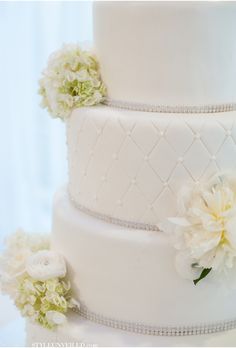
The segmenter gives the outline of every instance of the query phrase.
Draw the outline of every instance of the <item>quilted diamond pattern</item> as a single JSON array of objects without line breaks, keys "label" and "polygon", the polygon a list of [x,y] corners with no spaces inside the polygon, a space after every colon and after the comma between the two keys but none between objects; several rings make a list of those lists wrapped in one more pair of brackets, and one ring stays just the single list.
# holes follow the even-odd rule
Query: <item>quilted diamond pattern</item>
[{"label": "quilted diamond pattern", "polygon": [[231,112],[212,115],[168,115],[120,110],[100,106],[75,110],[68,121],[67,128],[69,175],[69,186],[70,194],[77,203],[96,212],[122,219],[151,224],[156,224],[177,213],[176,201],[178,192],[181,186],[187,183],[196,183],[212,175],[218,171],[231,170],[236,170],[236,112]]}]

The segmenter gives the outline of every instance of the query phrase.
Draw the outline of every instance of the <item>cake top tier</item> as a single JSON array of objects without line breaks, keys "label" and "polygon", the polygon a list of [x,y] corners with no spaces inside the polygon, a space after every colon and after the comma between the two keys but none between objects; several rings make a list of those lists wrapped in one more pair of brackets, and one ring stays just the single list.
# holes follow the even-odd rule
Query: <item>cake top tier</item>
[{"label": "cake top tier", "polygon": [[194,105],[227,103],[236,102],[236,2],[120,2],[116,2],[95,2],[94,7],[94,27],[95,49],[101,65],[102,78],[107,86],[109,98],[120,101],[169,105]]}]

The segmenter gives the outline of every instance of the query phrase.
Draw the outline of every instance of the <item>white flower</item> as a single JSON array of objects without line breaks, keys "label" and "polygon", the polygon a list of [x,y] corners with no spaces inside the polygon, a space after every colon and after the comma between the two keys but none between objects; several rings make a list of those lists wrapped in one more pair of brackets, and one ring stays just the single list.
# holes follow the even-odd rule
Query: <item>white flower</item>
[{"label": "white flower", "polygon": [[32,253],[29,249],[18,249],[14,250],[9,250],[4,253],[3,254],[0,258],[0,266],[1,274],[6,274],[10,277],[12,278],[16,278],[23,275],[26,269],[25,268],[26,261],[27,259]]},{"label": "white flower", "polygon": [[6,239],[6,244],[7,248],[5,249],[0,257],[0,287],[2,292],[8,294],[11,298],[15,298],[17,294],[17,284],[18,280],[25,274],[26,270],[25,266],[27,258],[31,255],[31,250],[27,246],[27,234],[21,230],[17,230],[16,232]]},{"label": "white flower", "polygon": [[23,230],[19,229],[14,233],[12,234],[6,239],[5,243],[7,247],[8,250],[12,250],[16,251],[18,249],[26,249],[28,246],[28,236]]},{"label": "white flower", "polygon": [[61,325],[65,323],[66,321],[66,316],[63,314],[59,312],[53,310],[46,312],[46,318],[48,321],[50,323],[54,325]]},{"label": "white flower", "polygon": [[15,299],[17,295],[17,289],[18,283],[17,278],[13,278],[9,277],[6,273],[1,273],[0,276],[0,290],[1,292],[10,296],[10,298]]},{"label": "white flower", "polygon": [[89,51],[82,50],[78,45],[64,45],[61,49],[55,52],[49,57],[48,66],[43,72],[39,84],[40,88],[39,93],[42,97],[41,107],[46,107],[53,117],[58,117],[65,120],[70,114],[72,109],[76,107],[89,106],[97,104],[104,100],[106,89],[100,77],[99,66],[95,56]]},{"label": "white flower", "polygon": [[42,249],[49,249],[49,237],[45,235],[39,234],[29,234],[20,229],[19,229],[5,240],[6,248],[0,257],[0,284],[1,288],[4,293],[8,293],[10,297],[15,298],[16,294],[17,281],[26,274],[26,263],[29,257],[35,252]]},{"label": "white flower", "polygon": [[28,246],[32,252],[36,252],[37,251],[46,249],[47,251],[50,247],[50,237],[48,234],[36,233],[28,233]]},{"label": "white flower", "polygon": [[6,240],[5,242],[6,246],[6,250],[8,254],[14,254],[18,252],[19,251],[25,250],[29,250],[33,252],[36,251],[43,249],[49,249],[50,244],[49,241],[49,236],[45,235],[46,234],[33,233],[29,234],[19,228],[15,233],[11,234]]},{"label": "white flower", "polygon": [[0,258],[0,287],[3,292],[7,294],[14,300],[15,304],[24,316],[30,317],[34,321],[46,328],[52,329],[58,325],[63,324],[66,319],[65,314],[70,307],[75,304],[71,298],[70,283],[64,279],[66,272],[66,265],[63,257],[54,252],[49,250],[49,239],[47,235],[33,234],[28,234],[21,230],[18,230],[6,240],[6,248]]},{"label": "white flower", "polygon": [[35,288],[33,280],[31,278],[27,277],[26,280],[25,278],[22,286],[22,290],[28,294],[29,293],[33,293],[33,294],[37,292],[37,289]]},{"label": "white flower", "polygon": [[22,309],[22,312],[23,316],[29,316],[31,317],[35,315],[35,311],[34,307],[30,304],[26,304]]},{"label": "white flower", "polygon": [[175,231],[175,248],[182,251],[177,257],[177,268],[186,278],[190,278],[191,271],[189,267],[183,267],[184,263],[194,265],[193,270],[193,277],[199,270],[208,269],[219,272],[225,272],[235,266],[236,256],[236,179],[228,175],[218,175],[198,188],[190,187],[184,188],[180,194],[179,201],[179,211],[181,216],[169,219],[170,221],[178,226]]},{"label": "white flower", "polygon": [[41,250],[31,255],[28,259],[26,266],[27,273],[34,279],[44,281],[51,278],[65,277],[66,273],[66,265],[64,260],[62,256],[57,253],[53,251]]}]

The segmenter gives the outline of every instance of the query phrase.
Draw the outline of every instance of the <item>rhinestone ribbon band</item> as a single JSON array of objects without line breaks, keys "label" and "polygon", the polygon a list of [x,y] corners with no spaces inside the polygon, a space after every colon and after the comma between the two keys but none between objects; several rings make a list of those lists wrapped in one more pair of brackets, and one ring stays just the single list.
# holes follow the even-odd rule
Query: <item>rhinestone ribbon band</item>
[{"label": "rhinestone ribbon band", "polygon": [[90,311],[83,305],[80,306],[82,307],[74,309],[74,311],[84,318],[93,322],[110,327],[115,329],[119,329],[130,332],[135,333],[146,335],[161,336],[187,336],[194,335],[213,334],[218,332],[222,332],[234,329],[236,328],[236,319],[216,322],[214,323],[198,325],[190,326],[157,327],[143,324],[117,320],[105,317],[101,315],[94,313]]},{"label": "rhinestone ribbon band", "polygon": [[236,111],[236,103],[213,104],[203,105],[178,105],[174,106],[160,105],[155,105],[139,103],[128,102],[116,100],[108,99],[108,98],[103,101],[103,105],[104,104],[111,107],[125,109],[135,111],[151,112],[164,113],[172,113],[191,114],[210,113],[214,113],[227,112]]},{"label": "rhinestone ribbon band", "polygon": [[108,223],[114,224],[120,226],[132,229],[136,229],[152,231],[156,231],[161,232],[161,231],[157,225],[153,225],[140,222],[129,221],[116,218],[90,210],[90,209],[83,206],[77,203],[73,198],[68,191],[70,200],[74,207],[86,214],[104,221]]}]

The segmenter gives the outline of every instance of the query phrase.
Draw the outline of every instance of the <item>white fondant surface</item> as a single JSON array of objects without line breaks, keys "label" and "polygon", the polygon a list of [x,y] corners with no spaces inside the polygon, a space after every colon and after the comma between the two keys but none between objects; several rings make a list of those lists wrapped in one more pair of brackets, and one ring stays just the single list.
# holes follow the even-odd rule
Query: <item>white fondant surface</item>
[{"label": "white fondant surface", "polygon": [[68,154],[69,170],[69,192],[75,202],[93,211],[120,219],[151,224],[162,224],[169,216],[175,216],[177,212],[177,196],[180,188],[185,184],[198,182],[206,179],[220,171],[236,171],[236,112],[231,112],[212,114],[184,115],[178,114],[163,114],[123,110],[103,106],[75,109],[67,123]]},{"label": "white fondant surface", "polygon": [[123,347],[152,346],[156,347],[171,346],[180,346],[187,347],[191,346],[206,347],[213,347],[218,346],[231,347],[235,345],[236,335],[236,330],[212,335],[207,335],[183,337],[162,337],[146,336],[138,334],[134,334],[116,329],[108,328],[104,326],[98,325],[83,319],[75,314],[70,314],[68,322],[65,326],[61,327],[55,331],[50,331],[30,322],[27,323],[27,337],[26,346],[42,346],[46,344],[67,344],[67,346],[75,347],[80,345],[82,346]]},{"label": "white fondant surface", "polygon": [[191,281],[183,279],[176,271],[174,266],[175,250],[169,242],[167,235],[161,232],[146,231],[127,229],[97,220],[75,209],[71,204],[65,190],[61,190],[55,195],[53,222],[52,247],[63,255],[67,261],[69,268],[69,275],[75,290],[81,302],[91,311],[108,318],[140,323],[157,326],[192,326],[200,324],[209,324],[224,320],[234,319],[236,314],[236,290],[227,289],[227,285],[216,282],[209,276],[207,280],[203,281],[195,287]]},{"label": "white fondant surface", "polygon": [[211,1],[195,2],[144,1],[138,2],[117,1],[113,2],[99,2],[94,3],[94,26],[95,48],[101,67],[102,77],[108,89],[108,94],[110,98],[126,101],[170,105],[192,105],[231,102],[236,100],[236,42],[235,38],[236,26],[236,4],[232,2]]}]

